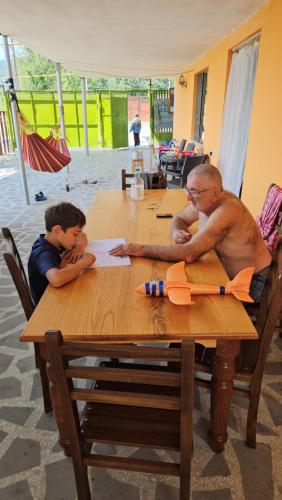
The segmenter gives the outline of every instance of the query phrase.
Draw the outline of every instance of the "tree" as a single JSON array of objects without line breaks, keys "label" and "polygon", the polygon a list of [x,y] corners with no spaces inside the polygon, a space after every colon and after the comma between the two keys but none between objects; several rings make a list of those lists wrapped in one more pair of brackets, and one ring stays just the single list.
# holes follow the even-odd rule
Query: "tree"
[{"label": "tree", "polygon": [[20,90],[54,90],[56,87],[56,71],[55,64],[48,59],[34,52],[28,48],[23,48],[17,60],[17,65],[20,84]]},{"label": "tree", "polygon": [[[40,91],[44,90],[57,91],[56,76],[56,67],[55,63],[28,48],[22,47],[17,56],[17,66],[21,90],[31,90]],[[149,84],[149,78],[143,78],[115,77],[104,78],[106,77],[88,78],[88,91],[103,90],[148,90]],[[62,67],[61,71],[62,79],[62,88],[66,91],[81,91],[81,86],[80,77],[70,72]],[[151,83],[152,89],[159,89],[168,88],[170,82],[168,78],[152,78]]]}]

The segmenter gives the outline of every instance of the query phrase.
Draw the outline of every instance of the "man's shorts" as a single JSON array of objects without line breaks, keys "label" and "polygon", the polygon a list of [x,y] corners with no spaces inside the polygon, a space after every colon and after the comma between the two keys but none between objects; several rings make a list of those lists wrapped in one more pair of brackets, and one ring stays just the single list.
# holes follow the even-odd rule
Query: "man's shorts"
[{"label": "man's shorts", "polygon": [[255,303],[260,303],[262,296],[266,279],[270,269],[269,265],[253,275],[250,286],[250,290],[249,294],[253,299]]}]

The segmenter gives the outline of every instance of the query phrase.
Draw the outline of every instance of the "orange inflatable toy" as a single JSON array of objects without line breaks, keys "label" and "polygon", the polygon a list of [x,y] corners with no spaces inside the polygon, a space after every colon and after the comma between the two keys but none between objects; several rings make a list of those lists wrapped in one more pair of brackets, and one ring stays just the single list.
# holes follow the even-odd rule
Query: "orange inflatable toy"
[{"label": "orange inflatable toy", "polygon": [[225,285],[213,285],[189,283],[186,276],[185,269],[185,262],[183,261],[169,267],[167,271],[167,281],[161,281],[163,280],[148,282],[144,283],[137,288],[137,292],[147,296],[168,296],[169,300],[174,304],[181,305],[188,305],[193,304],[192,295],[224,295],[231,294],[239,300],[247,302],[254,302],[249,293],[250,284],[255,268],[253,267],[245,268],[238,273],[233,280],[228,281]]}]

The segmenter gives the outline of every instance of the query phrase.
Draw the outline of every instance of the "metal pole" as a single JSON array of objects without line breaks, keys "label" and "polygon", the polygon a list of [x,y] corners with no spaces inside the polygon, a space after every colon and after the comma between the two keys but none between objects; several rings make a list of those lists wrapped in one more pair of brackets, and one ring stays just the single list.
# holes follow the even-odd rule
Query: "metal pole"
[{"label": "metal pole", "polygon": [[19,83],[17,69],[16,58],[14,46],[13,39],[10,38],[10,44],[13,61],[14,71],[14,78],[15,90],[19,90]]},{"label": "metal pole", "polygon": [[150,117],[149,115],[150,131],[150,164],[152,171],[155,167],[155,160],[154,141],[153,136],[152,117],[152,86],[151,79],[150,77],[148,86],[149,88],[149,109]]},{"label": "metal pole", "polygon": [[22,151],[20,134],[18,121],[17,116],[18,109],[17,104],[15,97],[15,93],[12,75],[12,70],[10,56],[9,52],[8,39],[6,35],[3,35],[5,57],[7,73],[9,83],[9,87],[11,92],[10,95],[12,116],[15,138],[16,141],[18,158],[20,166],[21,174],[22,185],[24,193],[26,204],[30,205],[26,174],[25,168]]},{"label": "metal pole", "polygon": [[84,136],[84,144],[87,157],[88,156],[89,156],[88,134],[87,116],[86,97],[86,80],[85,78],[81,78],[81,84],[82,100],[83,116]]},{"label": "metal pole", "polygon": [[[58,99],[59,105],[60,121],[63,138],[66,140],[66,133],[65,126],[64,111],[63,96],[62,91],[61,70],[61,68],[60,63],[56,63],[56,73],[57,85]],[[67,172],[69,175],[69,165],[67,165]]]}]

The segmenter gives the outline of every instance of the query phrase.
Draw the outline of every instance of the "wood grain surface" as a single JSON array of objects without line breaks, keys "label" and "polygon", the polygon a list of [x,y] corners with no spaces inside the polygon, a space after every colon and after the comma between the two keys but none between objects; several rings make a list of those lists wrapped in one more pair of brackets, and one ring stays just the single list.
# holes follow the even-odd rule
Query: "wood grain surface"
[{"label": "wood grain surface", "polygon": [[[184,338],[211,339],[248,339],[257,338],[257,333],[241,303],[231,296],[196,296],[194,305],[186,306],[178,306],[169,302],[168,298],[149,298],[136,293],[136,287],[146,281],[165,279],[167,269],[171,263],[142,258],[131,258],[132,265],[128,267],[103,268],[86,270],[74,281],[59,289],[48,287],[21,336],[22,341],[43,341],[45,332],[49,329],[60,329],[65,339],[126,342],[151,341],[176,341]],[[103,239],[125,237],[128,241],[151,244],[167,244],[171,242],[169,234],[170,219],[155,218],[157,213],[175,213],[185,206],[186,196],[179,190],[151,190],[145,192],[145,199],[141,201],[132,201],[128,192],[120,190],[99,191],[87,215],[86,231],[89,239]],[[228,279],[223,267],[214,251],[207,254],[197,262],[186,266],[187,277],[190,281],[211,284],[225,284]]]}]

